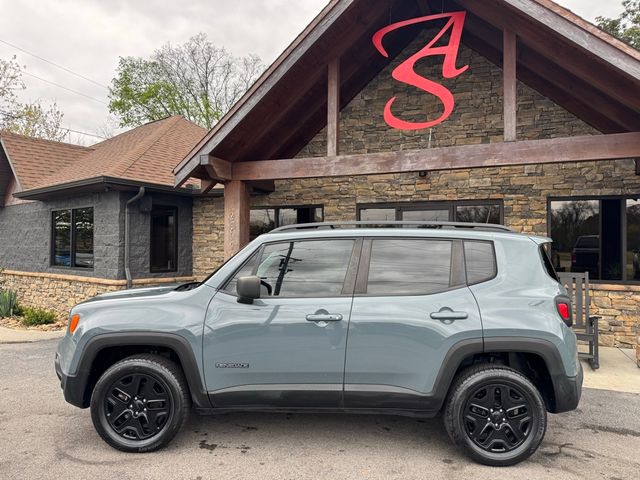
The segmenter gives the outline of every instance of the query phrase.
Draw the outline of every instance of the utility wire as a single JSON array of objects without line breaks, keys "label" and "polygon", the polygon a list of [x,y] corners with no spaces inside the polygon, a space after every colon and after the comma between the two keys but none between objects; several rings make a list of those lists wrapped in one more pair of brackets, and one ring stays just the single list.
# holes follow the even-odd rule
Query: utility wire
[{"label": "utility wire", "polygon": [[26,71],[21,72],[32,77],[49,84],[76,94],[100,103],[104,105],[108,105],[107,103],[94,97],[85,94],[69,88],[59,84],[43,78]]},{"label": "utility wire", "polygon": [[75,76],[85,80],[103,88],[108,89],[108,87],[83,75],[76,72],[70,69],[65,67],[24,49],[4,40],[0,39],[0,42],[5,44],[20,51],[40,60],[50,64],[71,74]]},{"label": "utility wire", "polygon": [[[71,132],[84,135],[107,140],[108,138],[103,136],[91,133],[85,132],[62,126],[60,128],[69,132]],[[0,111],[0,115],[2,115],[8,118],[17,119],[21,118],[20,117],[10,114],[9,113]]]}]

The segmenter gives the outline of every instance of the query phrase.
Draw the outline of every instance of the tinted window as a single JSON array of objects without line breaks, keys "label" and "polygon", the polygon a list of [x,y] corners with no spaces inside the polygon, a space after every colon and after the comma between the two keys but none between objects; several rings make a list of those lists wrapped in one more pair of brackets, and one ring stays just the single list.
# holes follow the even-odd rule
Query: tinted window
[{"label": "tinted window", "polygon": [[56,211],[52,212],[53,245],[51,264],[55,266],[83,268],[93,268],[94,264],[94,212],[92,207],[78,209]]},{"label": "tinted window", "polygon": [[174,207],[153,207],[151,215],[151,272],[167,272],[177,270],[177,209]]},{"label": "tinted window", "polygon": [[74,267],[91,268],[94,266],[94,215],[93,208],[83,208],[74,210],[74,218],[75,236],[74,249],[75,253],[74,258]]},{"label": "tinted window", "polygon": [[372,241],[371,259],[369,269],[367,292],[370,295],[419,295],[430,294],[446,290],[450,287],[451,257],[452,245],[450,241],[395,239],[381,239]]},{"label": "tinted window", "polygon": [[341,295],[354,243],[354,240],[320,240],[282,243],[267,245],[263,252],[257,274],[269,287],[265,287],[262,294],[267,295],[285,297],[325,297]]},{"label": "tinted window", "polygon": [[501,224],[501,210],[499,205],[462,205],[456,207],[456,221],[460,222],[475,223],[480,223]]},{"label": "tinted window", "polygon": [[250,239],[253,240],[262,234],[267,233],[276,228],[289,225],[322,222],[323,220],[323,207],[293,207],[289,208],[285,207],[263,208],[252,209],[250,213]]},{"label": "tinted window", "polygon": [[54,211],[53,214],[54,246],[53,253],[52,264],[56,266],[62,266],[71,267],[71,230],[72,222],[71,220],[72,214],[71,210]]},{"label": "tinted window", "polygon": [[464,244],[465,259],[468,284],[476,284],[490,279],[494,277],[496,273],[495,257],[492,243],[488,242],[473,242],[465,241]]}]

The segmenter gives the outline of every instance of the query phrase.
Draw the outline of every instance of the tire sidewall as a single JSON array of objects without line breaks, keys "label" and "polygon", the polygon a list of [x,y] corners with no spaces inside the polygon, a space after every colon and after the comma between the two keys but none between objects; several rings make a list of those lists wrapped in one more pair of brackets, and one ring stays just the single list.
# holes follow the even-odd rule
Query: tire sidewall
[{"label": "tire sidewall", "polygon": [[[534,385],[528,379],[515,372],[506,369],[479,371],[465,379],[458,387],[451,398],[447,411],[447,419],[451,428],[449,432],[454,442],[465,449],[474,460],[487,465],[496,466],[507,466],[517,464],[530,456],[537,450],[545,435],[547,423],[546,409],[543,399]],[[500,383],[516,387],[525,395],[526,399],[532,410],[532,424],[530,433],[525,442],[510,452],[500,453],[488,452],[477,445],[468,437],[463,420],[465,407],[469,397],[479,389],[493,383]]]},{"label": "tire sidewall", "polygon": [[[155,450],[165,445],[172,439],[183,424],[184,407],[183,400],[179,384],[171,372],[159,363],[141,359],[131,359],[122,361],[108,369],[100,378],[93,391],[90,408],[93,422],[98,433],[109,445],[120,450],[130,452],[143,452]],[[159,379],[167,388],[171,403],[171,409],[169,417],[162,429],[152,437],[142,440],[132,440],[124,438],[114,431],[107,419],[105,409],[105,396],[114,382],[126,375],[135,373],[143,373]]]}]

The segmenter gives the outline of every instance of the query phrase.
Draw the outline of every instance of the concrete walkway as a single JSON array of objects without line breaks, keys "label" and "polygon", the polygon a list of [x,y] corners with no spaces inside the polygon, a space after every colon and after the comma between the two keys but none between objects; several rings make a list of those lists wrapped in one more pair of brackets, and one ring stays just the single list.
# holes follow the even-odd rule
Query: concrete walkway
[{"label": "concrete walkway", "polygon": [[600,369],[593,371],[586,361],[582,361],[585,374],[584,381],[584,387],[589,388],[607,390],[640,394],[640,368],[638,368],[635,358],[635,351],[631,349],[623,349],[608,347],[600,347]]},{"label": "concrete walkway", "polygon": [[22,330],[12,329],[0,326],[0,344],[15,343],[26,343],[63,337],[65,331],[49,331],[27,330]]}]

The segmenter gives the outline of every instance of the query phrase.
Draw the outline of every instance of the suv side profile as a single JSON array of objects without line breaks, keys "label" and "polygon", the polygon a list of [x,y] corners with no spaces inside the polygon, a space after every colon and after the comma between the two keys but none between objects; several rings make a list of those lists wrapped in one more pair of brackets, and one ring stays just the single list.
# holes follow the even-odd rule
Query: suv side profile
[{"label": "suv side profile", "polygon": [[150,452],[167,444],[181,428],[193,404],[197,413],[214,414],[235,411],[280,411],[370,413],[430,417],[442,414],[449,435],[471,458],[483,464],[501,466],[516,464],[534,454],[546,432],[547,415],[576,409],[581,395],[582,377],[575,336],[571,329],[571,305],[546,253],[547,238],[517,234],[501,226],[478,224],[389,222],[393,228],[370,228],[370,223],[316,224],[284,227],[257,238],[202,283],[124,291],[100,295],[71,309],[69,330],[59,345],[54,364],[67,402],[84,409],[90,406],[93,423],[100,436],[111,446],[127,452]]}]

